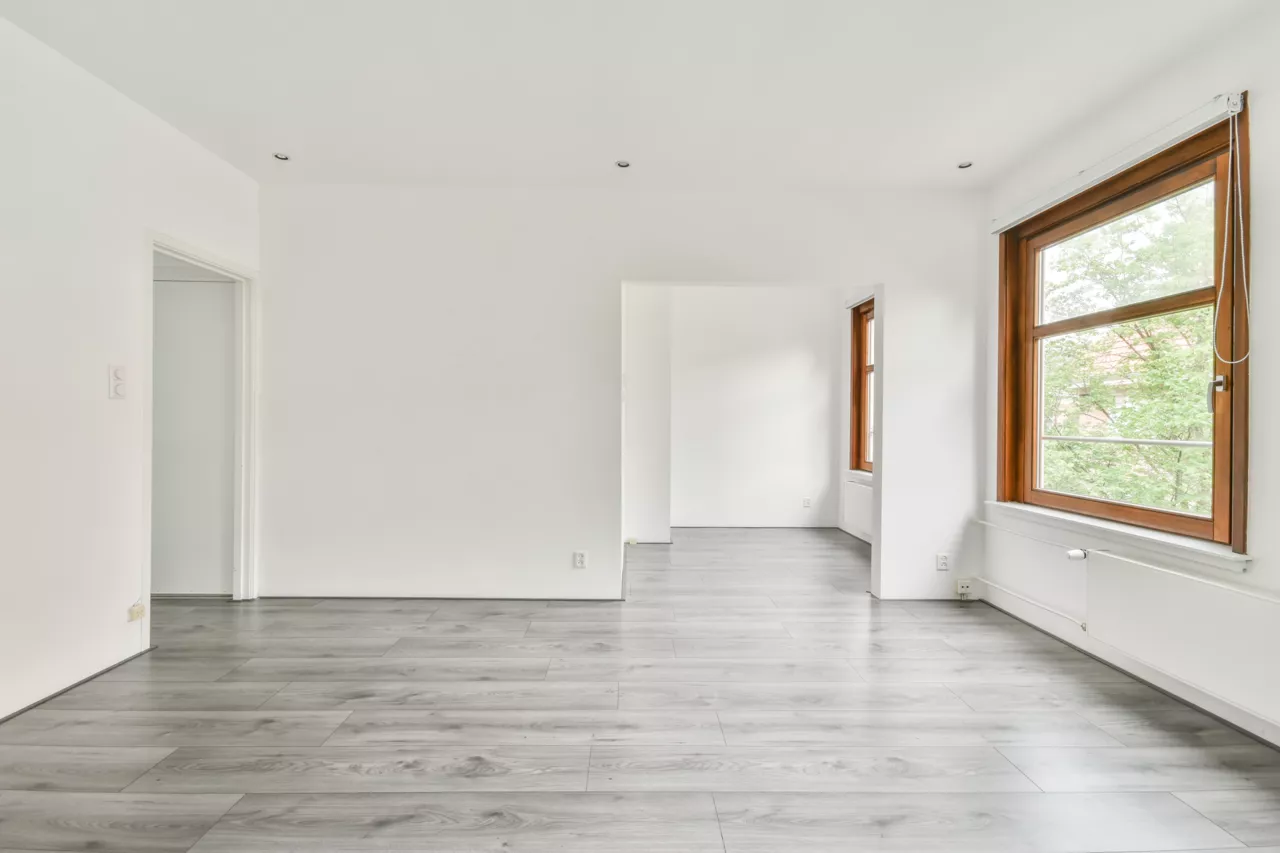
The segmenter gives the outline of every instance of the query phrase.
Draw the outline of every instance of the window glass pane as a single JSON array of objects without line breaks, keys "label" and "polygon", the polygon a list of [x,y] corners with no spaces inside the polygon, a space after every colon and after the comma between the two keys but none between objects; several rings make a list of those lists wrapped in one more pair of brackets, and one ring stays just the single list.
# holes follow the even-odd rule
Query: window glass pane
[{"label": "window glass pane", "polygon": [[875,324],[874,317],[867,319],[866,326],[866,363],[869,365],[874,365],[874,346]]},{"label": "window glass pane", "polygon": [[871,372],[867,374],[866,393],[866,420],[865,424],[867,439],[865,449],[865,461],[874,462],[874,424],[875,408],[874,393],[875,373]]},{"label": "window glass pane", "polygon": [[1041,250],[1040,257],[1040,323],[1047,323],[1214,285],[1214,186],[1210,181]]},{"label": "window glass pane", "polygon": [[1040,343],[1040,421],[1038,486],[1046,490],[1203,516],[1212,515],[1213,417],[1206,404],[1208,383],[1213,378],[1212,307],[1206,307],[1043,339]]}]

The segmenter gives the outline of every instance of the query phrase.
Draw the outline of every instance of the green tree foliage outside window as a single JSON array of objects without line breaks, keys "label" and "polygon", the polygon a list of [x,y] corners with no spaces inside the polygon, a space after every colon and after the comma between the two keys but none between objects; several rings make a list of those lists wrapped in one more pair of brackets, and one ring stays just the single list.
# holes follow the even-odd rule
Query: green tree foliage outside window
[{"label": "green tree foliage outside window", "polygon": [[[1208,442],[1213,440],[1213,418],[1205,403],[1207,384],[1213,375],[1213,308],[1204,307],[1052,337],[1041,341],[1041,435]],[[1041,255],[1042,322],[1050,322],[1214,285],[1214,187],[1207,183],[1047,248]],[[1040,440],[1039,487],[1052,491],[1203,516],[1211,515],[1213,447]]]}]

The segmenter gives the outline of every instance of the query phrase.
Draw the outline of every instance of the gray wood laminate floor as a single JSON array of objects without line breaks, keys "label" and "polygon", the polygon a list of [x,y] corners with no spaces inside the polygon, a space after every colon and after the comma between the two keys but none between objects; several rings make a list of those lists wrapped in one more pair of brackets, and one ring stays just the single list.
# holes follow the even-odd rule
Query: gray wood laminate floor
[{"label": "gray wood laminate floor", "polygon": [[268,599],[241,604],[199,599],[153,601],[153,651],[0,725],[0,851],[356,852],[361,851],[636,851],[754,853],[859,851],[1020,853],[1253,849],[1280,853],[1280,754],[983,604],[875,601],[867,595],[869,549],[836,530],[676,530],[674,545],[629,547],[630,598],[625,602]]}]

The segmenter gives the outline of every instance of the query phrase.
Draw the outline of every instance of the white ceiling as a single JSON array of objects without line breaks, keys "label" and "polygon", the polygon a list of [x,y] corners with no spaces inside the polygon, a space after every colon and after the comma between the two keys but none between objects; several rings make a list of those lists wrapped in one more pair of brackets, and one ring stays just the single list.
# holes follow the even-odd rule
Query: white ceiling
[{"label": "white ceiling", "polygon": [[[0,0],[1,13],[262,182],[403,183],[458,186],[819,187],[882,184],[965,187],[979,184],[1132,84],[1219,39],[1234,21],[1267,0],[501,0]],[[275,150],[293,155],[289,164],[271,159]],[[620,157],[634,164],[625,172],[612,165]],[[963,173],[954,166],[963,159],[977,164]]]}]

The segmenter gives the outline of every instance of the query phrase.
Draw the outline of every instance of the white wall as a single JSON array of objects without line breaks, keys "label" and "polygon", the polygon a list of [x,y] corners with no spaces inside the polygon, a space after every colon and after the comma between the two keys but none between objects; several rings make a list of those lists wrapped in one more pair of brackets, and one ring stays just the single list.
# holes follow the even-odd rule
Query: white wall
[{"label": "white wall", "polygon": [[154,294],[153,345],[152,592],[164,594],[229,594],[231,590],[234,537],[236,419],[235,284],[230,282],[156,281]]},{"label": "white wall", "polygon": [[[842,287],[857,282],[885,282],[886,293],[922,307],[920,328],[904,310],[899,331],[903,380],[897,386],[903,412],[929,411],[900,442],[886,439],[884,465],[901,479],[896,499],[933,512],[912,525],[909,542],[886,546],[885,570],[912,580],[885,585],[890,592],[934,593],[932,554],[954,538],[976,507],[978,469],[956,461],[955,445],[972,439],[978,367],[973,356],[978,207],[972,195],[912,192],[811,195],[752,195],[638,192],[454,190],[340,186],[276,187],[263,191],[263,335],[261,591],[269,595],[421,595],[610,598],[621,594],[621,281],[808,282]],[[573,550],[590,551],[590,569],[571,569]],[[939,373],[930,362],[940,346],[949,366]],[[906,497],[932,488],[923,502]],[[935,383],[953,383],[942,396]]]},{"label": "white wall", "polygon": [[840,300],[834,292],[820,287],[728,286],[675,286],[671,292],[671,517],[675,527],[831,527],[838,521],[838,450],[836,436],[841,400],[838,387]]},{"label": "white wall", "polygon": [[[944,273],[929,292],[911,293],[889,286],[876,297],[876,380],[878,405],[876,443],[877,530],[873,555],[872,592],[883,598],[954,598],[956,577],[972,567],[977,556],[964,536],[973,513],[981,476],[977,420],[981,397],[975,375],[981,362],[980,313],[973,284]],[[975,270],[979,267],[977,241],[971,239],[955,249],[954,262]],[[951,572],[936,572],[936,554],[950,554]],[[928,231],[921,231],[922,242],[929,243]]]},{"label": "white wall", "polygon": [[[1102,547],[1158,566],[1177,569],[1190,577],[1127,569],[1122,583],[1109,572],[1090,584],[1090,575],[1114,564],[1106,561],[1067,562],[1057,547],[987,529],[988,576],[1000,583],[1098,628],[1097,636],[994,589],[986,593],[990,600],[1270,739],[1280,739],[1280,695],[1258,689],[1276,680],[1274,625],[1280,624],[1280,604],[1258,607],[1255,599],[1239,594],[1222,595],[1195,579],[1206,578],[1232,588],[1280,594],[1280,445],[1271,426],[1280,418],[1280,394],[1275,378],[1280,372],[1280,339],[1266,332],[1280,321],[1280,291],[1274,285],[1280,266],[1280,136],[1280,65],[1275,60],[1275,46],[1280,40],[1280,9],[1272,5],[1237,29],[1231,43],[1209,43],[1138,89],[1116,93],[1115,105],[1049,142],[1021,169],[1002,180],[992,193],[988,210],[992,219],[1043,193],[1088,166],[1154,132],[1223,92],[1248,90],[1250,98],[1253,316],[1251,374],[1249,551],[1254,560],[1247,574],[1194,565],[1122,538],[1064,532],[1046,524],[1011,517],[1009,510],[989,508],[987,518],[1003,528],[1076,547]],[[987,498],[994,498],[996,398],[995,333],[989,333],[986,447]],[[995,329],[997,243],[987,238],[985,258],[988,330]],[[1155,655],[1131,633],[1104,629],[1108,615],[1122,611],[1134,630],[1163,642],[1167,654]],[[1192,600],[1203,605],[1175,627],[1166,618]],[[1192,655],[1183,642],[1190,636],[1199,644]],[[1257,642],[1271,629],[1272,642]]]},{"label": "white wall", "polygon": [[[0,19],[0,249],[0,383],[0,535],[4,601],[11,603],[0,625],[0,716],[8,714],[148,647],[148,624],[127,622],[127,610],[148,590],[149,530],[151,231],[162,232],[248,267],[257,265],[257,185],[88,73],[6,22]],[[125,400],[107,399],[107,366],[125,365],[128,381]]]},{"label": "white wall", "polygon": [[671,387],[670,288],[663,285],[626,284],[623,290],[623,366],[625,391],[623,473],[624,539],[645,543],[669,543],[671,539]]}]

